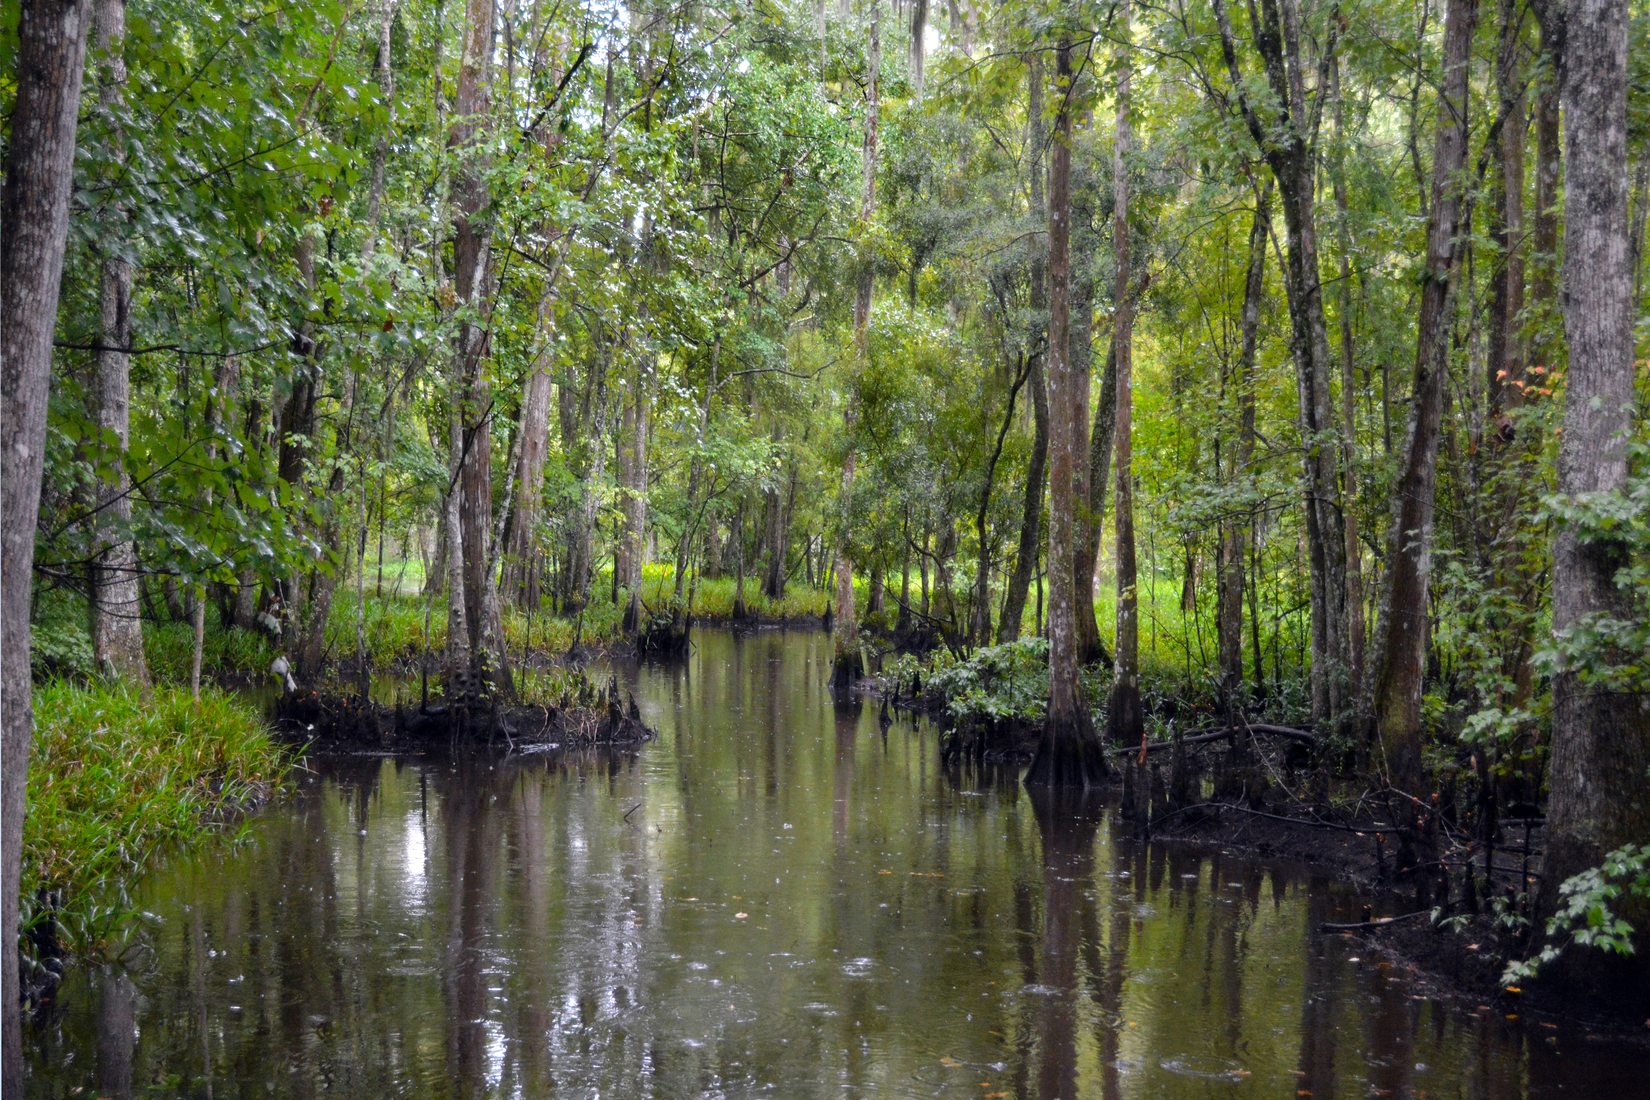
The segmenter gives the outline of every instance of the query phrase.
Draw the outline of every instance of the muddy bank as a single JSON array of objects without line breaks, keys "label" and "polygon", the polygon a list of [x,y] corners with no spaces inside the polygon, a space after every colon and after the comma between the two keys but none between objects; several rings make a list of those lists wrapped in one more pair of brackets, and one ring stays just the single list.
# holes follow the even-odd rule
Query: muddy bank
[{"label": "muddy bank", "polygon": [[580,748],[601,745],[636,745],[652,739],[654,732],[642,722],[635,699],[622,693],[615,680],[600,688],[581,676],[577,685],[553,701],[511,704],[459,698],[387,705],[353,694],[304,690],[286,692],[273,704],[271,718],[279,737],[321,752],[377,751],[382,752],[416,752],[472,746],[502,748]]},{"label": "muddy bank", "polygon": [[1303,867],[1352,886],[1369,899],[1358,920],[1319,925],[1317,934],[1353,937],[1420,982],[1432,995],[1452,997],[1481,1012],[1581,1022],[1600,1034],[1650,1044],[1643,999],[1568,995],[1537,981],[1508,985],[1502,980],[1507,964],[1533,955],[1541,946],[1530,906],[1540,878],[1543,821],[1533,818],[1500,821],[1494,844],[1459,829],[1456,822],[1423,810],[1414,817],[1373,809],[1385,800],[1341,795],[1325,806],[1297,799],[1280,783],[1253,799],[1227,794],[1173,808],[1163,802],[1165,784],[1150,781],[1150,794],[1130,805],[1131,792],[1124,791],[1123,816],[1140,828],[1142,800],[1151,807],[1147,828],[1150,840],[1210,848]]}]

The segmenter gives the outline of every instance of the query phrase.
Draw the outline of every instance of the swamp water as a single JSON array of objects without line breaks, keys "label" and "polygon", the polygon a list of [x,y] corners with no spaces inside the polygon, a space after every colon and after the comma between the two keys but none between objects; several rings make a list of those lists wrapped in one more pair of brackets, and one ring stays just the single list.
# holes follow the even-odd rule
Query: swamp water
[{"label": "swamp water", "polygon": [[1169,846],[1136,845],[1110,818],[1072,827],[1039,814],[1012,775],[947,775],[934,731],[899,721],[884,730],[873,703],[837,709],[829,696],[829,635],[765,630],[743,636],[702,630],[686,663],[621,668],[658,740],[630,753],[446,760],[361,757],[312,762],[293,795],[255,817],[246,844],[173,860],[142,883],[145,931],[120,965],[74,967],[50,1016],[26,1030],[30,1096],[351,1097],[1039,1097],[1650,1097],[1650,1062],[1643,1053],[1432,997],[1353,938],[1315,934],[1320,920],[1356,919],[1357,898],[1296,870]]}]

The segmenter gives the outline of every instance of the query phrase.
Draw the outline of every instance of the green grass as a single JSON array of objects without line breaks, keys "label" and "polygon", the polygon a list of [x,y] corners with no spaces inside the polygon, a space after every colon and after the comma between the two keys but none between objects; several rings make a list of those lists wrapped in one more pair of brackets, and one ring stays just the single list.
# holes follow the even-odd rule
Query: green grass
[{"label": "green grass", "polygon": [[60,939],[70,951],[85,952],[111,942],[131,914],[129,888],[157,856],[213,832],[280,784],[292,759],[289,751],[273,742],[266,726],[248,704],[232,695],[206,687],[197,703],[183,689],[159,687],[147,701],[130,688],[98,683],[88,687],[56,680],[35,689],[36,730],[29,775],[21,877],[25,927],[45,915],[39,900],[43,891],[55,894]]},{"label": "green grass", "polygon": [[[219,676],[264,674],[277,654],[274,640],[262,631],[219,626],[215,609],[209,608],[203,642],[202,670]],[[145,652],[152,677],[157,683],[186,684],[189,680],[194,644],[193,625],[181,622],[145,623],[144,630]]]}]

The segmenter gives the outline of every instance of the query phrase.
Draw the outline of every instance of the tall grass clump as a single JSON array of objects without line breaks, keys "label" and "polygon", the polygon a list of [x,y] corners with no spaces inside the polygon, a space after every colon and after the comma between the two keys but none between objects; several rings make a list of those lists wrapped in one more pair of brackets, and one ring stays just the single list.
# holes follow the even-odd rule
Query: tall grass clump
[{"label": "tall grass clump", "polygon": [[25,930],[55,917],[60,944],[72,952],[88,951],[111,941],[131,914],[130,887],[157,856],[222,828],[244,810],[264,799],[280,784],[291,762],[291,752],[273,742],[266,726],[248,704],[223,691],[205,687],[198,703],[184,689],[157,688],[150,700],[125,686],[99,683],[84,686],[60,680],[40,685],[35,694],[36,731],[28,781],[28,814],[24,828],[21,889]]}]

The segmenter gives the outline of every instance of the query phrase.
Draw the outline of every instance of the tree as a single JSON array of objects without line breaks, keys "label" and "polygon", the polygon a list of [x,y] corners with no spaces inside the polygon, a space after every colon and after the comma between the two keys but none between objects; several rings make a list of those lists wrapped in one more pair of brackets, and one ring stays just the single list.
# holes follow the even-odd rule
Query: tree
[{"label": "tree", "polygon": [[0,383],[0,509],[0,759],[4,759],[0,800],[0,984],[3,994],[0,1090],[13,1097],[22,1093],[22,1059],[18,990],[18,895],[25,792],[33,729],[30,657],[30,616],[34,550],[45,444],[52,343],[69,220],[69,203],[90,7],[89,1],[47,2],[25,1],[18,12],[15,99],[0,207]]},{"label": "tree", "polygon": [[[998,629],[998,642],[1014,641],[1021,634],[1027,598],[1040,546],[1050,427],[1050,413],[1046,377],[1046,345],[1033,337],[1035,342],[1026,355],[1034,433],[1026,477],[1015,567],[1008,581]],[[1033,53],[1027,60],[1028,105],[1026,139],[1031,217],[1035,223],[1047,223],[1048,214],[1044,188],[1046,132],[1044,117],[1044,64],[1040,53]],[[1046,246],[1038,227],[1034,229],[1029,275],[1029,308],[1034,323],[1040,323],[1047,306]]]},{"label": "tree", "polygon": [[[1094,732],[1082,686],[1074,569],[1077,547],[1075,472],[1078,464],[1087,462],[1087,421],[1089,405],[1089,381],[1086,370],[1080,377],[1071,369],[1069,343],[1071,287],[1070,235],[1073,44],[1068,34],[1056,48],[1056,84],[1061,97],[1056,113],[1049,176],[1048,276],[1049,284],[1050,535],[1049,610],[1050,693],[1047,713],[1038,751],[1024,782],[1033,787],[1086,787],[1103,780],[1108,770],[1100,743]],[[1127,27],[1127,3],[1121,19]]]},{"label": "tree", "polygon": [[[1627,0],[1576,0],[1567,7],[1563,31],[1563,115],[1565,122],[1565,217],[1564,318],[1569,357],[1558,467],[1559,521],[1553,552],[1553,630],[1561,655],[1553,683],[1553,731],[1547,852],[1543,868],[1540,911],[1547,916],[1557,909],[1559,885],[1571,876],[1601,863],[1607,852],[1650,835],[1650,694],[1642,682],[1612,683],[1606,668],[1643,657],[1618,651],[1609,644],[1608,626],[1637,617],[1619,576],[1631,561],[1626,529],[1610,520],[1625,502],[1634,420],[1633,280],[1628,237],[1627,107],[1629,14]],[[1569,986],[1592,997],[1618,993],[1640,1012],[1650,985],[1650,952],[1569,962]],[[1590,653],[1585,640],[1604,634]]]},{"label": "tree", "polygon": [[1108,709],[1108,739],[1126,743],[1144,739],[1144,718],[1140,700],[1137,570],[1134,523],[1133,402],[1133,307],[1130,288],[1129,186],[1127,160],[1130,154],[1130,86],[1129,1],[1125,0],[1118,14],[1120,36],[1113,157],[1113,238],[1115,266],[1113,353],[1116,363],[1116,567],[1117,606],[1112,689]]},{"label": "tree", "polygon": [[[1319,270],[1316,218],[1317,129],[1324,89],[1308,95],[1301,15],[1295,0],[1271,0],[1249,10],[1259,19],[1250,29],[1264,68],[1269,97],[1260,103],[1247,89],[1225,0],[1213,0],[1223,56],[1242,118],[1277,183],[1288,243],[1284,278],[1293,332],[1292,351],[1296,366],[1303,468],[1303,491],[1311,585],[1311,672],[1313,715],[1320,720],[1342,720],[1352,707],[1351,644],[1344,517],[1339,474],[1337,428],[1331,400],[1331,363]],[[1331,22],[1322,48],[1331,55],[1337,47],[1338,23]]]},{"label": "tree", "polygon": [[[125,231],[126,209],[118,200],[109,208],[110,233],[104,244],[100,276],[100,342],[96,362],[95,400],[98,424],[116,444],[107,475],[99,480],[97,491],[98,539],[90,578],[93,652],[99,668],[148,688],[149,678],[141,627],[138,562],[135,543],[129,532],[132,512],[126,462],[129,433],[131,323],[133,268],[126,254],[131,246]],[[99,105],[110,115],[120,114],[127,76],[124,56],[125,0],[100,0],[95,9],[93,31],[99,56]],[[125,163],[120,122],[111,120],[114,165]]]},{"label": "tree", "polygon": [[1461,225],[1469,107],[1470,50],[1477,17],[1477,0],[1451,0],[1446,9],[1444,61],[1433,162],[1427,245],[1418,326],[1413,406],[1395,498],[1377,660],[1373,716],[1391,780],[1403,793],[1424,796],[1421,762],[1421,713],[1429,583],[1434,540],[1433,523],[1437,482],[1437,455],[1447,378],[1456,283],[1454,277]]},{"label": "tree", "polygon": [[[853,356],[856,368],[862,372],[868,364],[870,319],[873,302],[875,273],[874,246],[871,236],[876,209],[876,178],[879,146],[881,45],[880,40],[881,1],[872,0],[869,15],[865,113],[863,127],[863,186],[858,228],[860,236],[853,315]],[[839,490],[833,633],[835,683],[844,687],[864,672],[859,647],[857,608],[853,582],[854,561],[851,546],[852,505],[856,466],[854,430],[858,415],[852,394],[844,413],[845,448]]]}]

